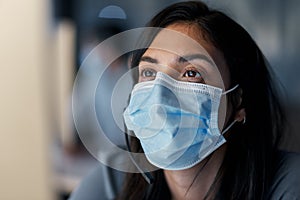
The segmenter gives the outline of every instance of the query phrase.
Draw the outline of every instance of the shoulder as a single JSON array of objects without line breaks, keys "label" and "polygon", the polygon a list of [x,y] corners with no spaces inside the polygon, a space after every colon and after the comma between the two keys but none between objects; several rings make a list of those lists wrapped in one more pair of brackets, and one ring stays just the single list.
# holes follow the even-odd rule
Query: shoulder
[{"label": "shoulder", "polygon": [[300,200],[300,154],[298,153],[294,153],[290,152],[280,151],[278,154],[277,158],[273,166],[274,168],[274,174],[275,174],[271,187],[270,195],[270,199],[295,200]]},{"label": "shoulder", "polygon": [[100,200],[98,199],[106,200],[115,199],[116,195],[120,190],[124,177],[125,173],[118,171],[108,167],[101,164],[97,164],[99,165],[88,175],[82,180],[80,184],[72,193],[69,199],[70,200]]}]

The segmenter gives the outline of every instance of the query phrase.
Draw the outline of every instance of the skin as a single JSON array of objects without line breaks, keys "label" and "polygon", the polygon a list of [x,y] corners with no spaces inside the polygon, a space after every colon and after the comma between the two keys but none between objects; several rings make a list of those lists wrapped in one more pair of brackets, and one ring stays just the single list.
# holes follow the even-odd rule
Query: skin
[{"label": "skin", "polygon": [[[229,71],[222,53],[216,48],[202,37],[201,32],[197,26],[193,24],[181,23],[177,23],[166,27],[167,29],[177,31],[188,36],[204,47],[216,66],[204,59],[199,58],[193,59],[183,62],[180,58],[186,55],[196,54],[203,51],[191,45],[184,44],[184,42],[174,38],[176,41],[169,44],[163,43],[166,41],[172,41],[172,38],[163,38],[163,33],[160,32],[149,48],[144,54],[139,65],[139,82],[153,80],[157,71],[163,72],[180,81],[185,81],[206,84],[221,88],[225,91],[230,87],[230,76]],[[182,199],[187,199],[191,200],[196,199],[203,199],[206,195],[215,178],[223,160],[226,150],[226,143],[213,153],[208,161],[204,160],[195,166],[189,169],[172,171],[170,170],[164,170],[165,177],[170,190],[173,200]],[[235,112],[235,119],[238,121],[242,121],[244,117],[243,111],[241,110]],[[230,115],[232,114],[232,109],[228,107],[225,122],[226,124]],[[159,45],[169,46],[168,50],[162,49],[150,48]],[[207,163],[200,173],[198,173],[205,163]],[[175,53],[171,51],[177,51]]]}]

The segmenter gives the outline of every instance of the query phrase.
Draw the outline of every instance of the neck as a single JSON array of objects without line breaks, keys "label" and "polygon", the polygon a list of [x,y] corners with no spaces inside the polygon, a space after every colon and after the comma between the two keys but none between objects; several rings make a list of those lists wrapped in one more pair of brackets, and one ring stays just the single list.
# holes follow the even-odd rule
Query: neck
[{"label": "neck", "polygon": [[205,159],[197,165],[189,169],[183,170],[174,171],[168,170],[164,170],[165,177],[170,190],[172,196],[172,200],[178,200],[187,199],[185,200],[203,199],[205,198],[210,188],[213,183],[221,165],[223,160],[225,151],[226,149],[226,145],[223,145],[213,153],[210,157]]}]

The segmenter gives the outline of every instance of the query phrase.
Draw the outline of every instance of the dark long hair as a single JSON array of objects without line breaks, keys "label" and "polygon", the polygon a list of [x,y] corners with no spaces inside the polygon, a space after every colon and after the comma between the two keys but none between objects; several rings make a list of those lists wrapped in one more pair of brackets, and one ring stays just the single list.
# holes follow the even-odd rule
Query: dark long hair
[{"label": "dark long hair", "polygon": [[[197,1],[188,1],[174,4],[164,9],[153,18],[148,25],[152,27],[166,27],[169,25],[180,22],[193,24],[198,26],[202,33],[204,38],[222,52],[230,72],[231,82],[232,86],[239,84],[242,97],[242,102],[239,106],[237,102],[238,94],[236,93],[229,95],[229,102],[233,107],[234,110],[244,108],[246,112],[246,123],[243,125],[237,125],[233,127],[227,139],[227,149],[223,162],[216,179],[220,184],[215,193],[214,199],[265,199],[273,176],[272,166],[281,136],[284,132],[285,126],[285,116],[272,80],[274,76],[265,58],[259,48],[248,33],[237,23],[220,11],[209,9],[204,3]],[[151,187],[147,185],[140,174],[128,174],[124,186],[120,199],[146,199],[147,189],[149,194],[147,199],[165,199],[171,197],[161,169],[153,173],[155,180]],[[138,66],[145,49],[134,52],[132,59],[132,67]],[[131,143],[133,151],[139,152],[142,151],[139,141],[133,137]],[[216,189],[212,186],[211,190]]]}]

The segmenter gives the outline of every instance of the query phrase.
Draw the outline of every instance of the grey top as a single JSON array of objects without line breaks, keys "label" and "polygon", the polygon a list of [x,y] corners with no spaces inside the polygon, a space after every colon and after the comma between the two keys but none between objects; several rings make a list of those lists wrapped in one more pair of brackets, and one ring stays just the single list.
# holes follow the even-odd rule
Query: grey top
[{"label": "grey top", "polygon": [[[73,191],[69,200],[110,200],[115,198],[118,192],[121,188],[125,173],[110,168],[103,165],[99,164],[100,165],[82,181],[78,188]],[[273,183],[270,190],[268,199],[273,200],[300,200],[300,154],[294,153],[280,152],[280,157],[278,160],[278,164],[274,166],[276,173]]]}]

